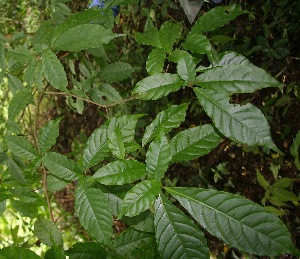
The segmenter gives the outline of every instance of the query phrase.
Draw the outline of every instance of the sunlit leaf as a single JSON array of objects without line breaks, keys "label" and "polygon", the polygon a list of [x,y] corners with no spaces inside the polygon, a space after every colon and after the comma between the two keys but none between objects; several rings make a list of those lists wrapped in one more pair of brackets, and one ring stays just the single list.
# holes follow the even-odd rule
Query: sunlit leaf
[{"label": "sunlit leaf", "polygon": [[38,218],[35,223],[34,226],[34,232],[40,241],[48,246],[52,246],[54,241],[57,245],[62,245],[62,235],[57,225],[53,222],[49,220],[41,218]]}]

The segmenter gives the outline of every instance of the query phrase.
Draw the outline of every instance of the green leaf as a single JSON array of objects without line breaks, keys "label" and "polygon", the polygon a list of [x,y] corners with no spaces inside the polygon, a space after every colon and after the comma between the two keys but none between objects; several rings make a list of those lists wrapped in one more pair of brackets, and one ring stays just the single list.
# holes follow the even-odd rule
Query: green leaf
[{"label": "green leaf", "polygon": [[18,90],[13,96],[12,100],[9,102],[8,113],[8,119],[10,120],[14,120],[18,115],[28,104],[33,103],[33,97],[31,93],[30,93],[28,89],[21,89],[23,90]]},{"label": "green leaf", "polygon": [[212,49],[212,47],[210,41],[203,35],[196,33],[192,33],[190,34],[189,34],[182,45],[185,48],[183,49],[189,50],[194,53],[202,54],[206,54],[210,52]]},{"label": "green leaf", "polygon": [[172,158],[172,162],[188,161],[204,155],[209,153],[213,149],[217,147],[221,140],[221,138],[211,125],[202,125],[204,126],[199,126],[188,129],[181,132],[171,139],[170,144],[171,154]]},{"label": "green leaf", "polygon": [[55,223],[49,220],[41,218],[38,218],[35,223],[34,226],[34,232],[40,241],[48,246],[52,246],[53,242],[57,245],[61,245],[63,244],[61,232],[60,231]]},{"label": "green leaf", "polygon": [[224,52],[219,54],[219,57],[220,59],[217,65],[218,66],[225,66],[223,67],[230,65],[239,65],[250,66],[254,66],[246,57],[240,54],[233,51],[227,51],[229,52]]},{"label": "green leaf", "polygon": [[8,136],[6,137],[5,138],[6,144],[13,154],[23,159],[34,160],[38,158],[38,154],[36,150],[34,149],[32,145],[25,137],[21,136]]},{"label": "green leaf", "polygon": [[266,119],[260,110],[251,104],[242,105],[230,104],[228,94],[216,92],[212,90],[196,88],[194,90],[201,104],[204,108],[206,112],[212,119],[218,130],[227,137],[242,143],[250,145],[261,145],[272,149],[277,152],[281,152],[279,150],[273,142],[271,137],[270,128]]},{"label": "green leaf", "polygon": [[250,66],[246,65],[236,64],[238,65],[226,65],[223,67],[217,67],[210,69],[202,74],[196,78],[196,85],[219,92],[238,93],[252,93],[259,89],[270,87],[279,87],[281,84],[270,75],[264,70],[253,65]]},{"label": "green leaf", "polygon": [[133,90],[133,94],[135,94],[139,95],[138,98],[146,100],[155,100],[167,95],[172,92],[178,91],[181,87],[183,83],[180,78],[177,74],[161,73],[163,74],[158,74],[147,77],[138,82]]},{"label": "green leaf", "polygon": [[12,206],[14,210],[19,212],[23,217],[28,217],[32,219],[34,219],[38,217],[38,206],[40,206],[41,205],[36,203],[38,202],[29,202],[31,203],[20,201],[22,200],[13,200],[11,199],[10,201]]},{"label": "green leaf", "polygon": [[181,35],[182,28],[180,24],[181,23],[175,23],[171,21],[166,21],[161,27],[159,33],[159,39],[162,47],[166,52],[171,53],[173,49],[173,46],[176,41]]},{"label": "green leaf", "polygon": [[192,28],[190,32],[190,34],[203,34],[204,32],[211,31],[219,27],[223,26],[230,21],[235,19],[235,18],[243,13],[242,9],[240,5],[232,5],[230,6],[222,6],[216,7],[206,13],[200,17]]},{"label": "green leaf", "polygon": [[166,133],[170,132],[173,128],[177,128],[185,118],[187,109],[189,104],[185,103],[184,104],[178,105],[173,105],[168,108],[169,109],[164,110],[158,114],[151,124],[146,127],[144,135],[142,141],[142,146],[144,146],[154,138],[162,131]]},{"label": "green leaf", "polygon": [[154,233],[154,216],[152,212],[149,211],[151,210],[147,210],[134,217],[122,217],[122,221],[123,221],[128,225],[136,230],[143,232],[148,232]]},{"label": "green leaf", "polygon": [[86,144],[83,155],[83,163],[85,170],[92,167],[93,166],[102,161],[107,156],[109,152],[108,143],[109,139],[108,138],[108,133],[106,128],[105,127],[101,127],[94,131],[89,138]]},{"label": "green leaf", "polygon": [[93,242],[85,242],[83,243],[77,243],[71,247],[71,248],[66,251],[66,255],[69,256],[70,259],[81,259],[85,258],[92,259],[106,258],[107,255],[105,250],[102,246],[101,244]]},{"label": "green leaf", "polygon": [[40,259],[40,257],[32,251],[29,249],[22,247],[16,247],[10,246],[12,247],[5,247],[1,249],[0,250],[0,258],[3,259],[25,259],[23,258],[30,259]]},{"label": "green leaf", "polygon": [[38,138],[38,142],[39,150],[43,153],[45,153],[50,150],[52,146],[56,143],[56,140],[59,135],[59,124],[61,120],[61,118],[57,118],[59,119],[49,121],[49,122],[42,127],[39,133]]},{"label": "green leaf", "polygon": [[151,75],[154,75],[159,74],[163,72],[164,64],[166,57],[165,51],[163,49],[157,48],[155,49],[153,49],[149,54],[146,63],[146,68],[147,72]]},{"label": "green leaf", "polygon": [[113,224],[113,220],[110,205],[107,198],[101,190],[89,187],[83,184],[79,184],[77,187],[75,199],[75,210],[80,222],[86,231],[100,243],[107,243],[109,242],[113,232],[112,226]]},{"label": "green leaf", "polygon": [[129,216],[131,217],[139,214],[144,211],[148,209],[150,205],[152,205],[160,191],[161,186],[159,182],[155,180],[146,180],[137,184],[128,192],[123,200],[122,207],[121,215]]},{"label": "green leaf", "polygon": [[176,207],[161,194],[157,199],[155,203],[155,216],[154,221],[156,241],[158,245],[158,249],[162,258],[205,258],[209,258],[209,252],[204,235],[196,226],[191,219],[190,219],[181,211]]},{"label": "green leaf", "polygon": [[103,84],[96,88],[92,88],[89,93],[92,100],[100,104],[105,105],[121,102],[123,99],[119,93],[115,88],[108,84]]},{"label": "green leaf", "polygon": [[43,158],[43,163],[46,168],[53,174],[58,177],[64,180],[70,181],[78,179],[77,177],[78,171],[76,163],[74,161],[67,158],[65,156],[58,153],[52,152],[48,152]]},{"label": "green leaf", "polygon": [[8,53],[7,54],[8,59],[11,60],[17,61],[18,63],[25,64],[29,63],[29,62],[34,60],[34,56],[32,52],[27,48],[23,46],[18,46],[14,49],[9,49]]},{"label": "green leaf", "polygon": [[108,131],[110,132],[114,131],[114,130],[117,126],[121,131],[123,139],[124,142],[127,143],[131,142],[134,138],[136,125],[138,119],[144,116],[144,114],[137,114],[135,115],[125,115],[115,118],[117,117],[114,117],[108,121]]},{"label": "green leaf", "polygon": [[24,88],[24,86],[21,80],[15,76],[12,75],[8,73],[7,75],[9,88],[12,93],[14,94],[19,90],[23,90]]},{"label": "green leaf", "polygon": [[110,64],[103,68],[100,74],[101,79],[105,80],[109,82],[117,82],[122,81],[126,79],[131,76],[131,75],[135,70],[130,64],[122,62],[116,62],[111,64]]},{"label": "green leaf", "polygon": [[96,180],[103,184],[110,185],[122,185],[126,183],[130,183],[135,181],[139,179],[144,175],[145,175],[145,166],[143,163],[133,160],[119,160],[109,163],[105,166],[99,169],[93,176]]},{"label": "green leaf", "polygon": [[111,151],[113,155],[120,159],[124,159],[125,155],[125,150],[124,143],[122,135],[122,133],[119,127],[113,127],[111,131],[110,129],[108,132],[109,143],[108,143],[110,151]]},{"label": "green leaf", "polygon": [[161,48],[161,45],[159,37],[159,33],[157,29],[158,28],[151,28],[143,33],[137,32],[135,36],[135,39],[138,43],[146,45],[150,45],[159,48]]},{"label": "green leaf", "polygon": [[64,181],[60,179],[52,174],[48,174],[47,177],[47,190],[51,192],[55,192],[60,190],[66,187],[70,182]]},{"label": "green leaf", "polygon": [[177,199],[180,203],[192,216],[195,220],[211,234],[216,236],[228,244],[248,253],[262,256],[264,255],[273,256],[288,253],[293,253],[295,250],[287,229],[283,223],[275,216],[262,207],[240,196],[229,193],[212,190],[207,190],[199,188],[166,188],[167,192]]},{"label": "green leaf", "polygon": [[185,52],[184,52],[182,56],[178,61],[177,66],[177,70],[178,74],[182,80],[184,80],[186,85],[193,85],[193,84],[195,80],[196,72],[196,68],[195,70],[196,65],[194,61],[192,56],[189,53]]},{"label": "green leaf", "polygon": [[150,143],[148,150],[146,154],[146,169],[149,176],[149,179],[155,179],[159,181],[167,170],[168,168],[169,162],[171,158],[170,148],[168,140],[164,134],[160,134],[159,136],[155,138],[155,140]]},{"label": "green leaf", "polygon": [[48,82],[55,88],[62,91],[66,91],[68,83],[66,75],[64,68],[59,60],[53,52],[49,49],[43,54],[42,59],[42,70]]},{"label": "green leaf", "polygon": [[140,250],[142,246],[145,247],[145,246],[149,246],[154,241],[155,243],[155,238],[153,234],[152,233],[148,233],[137,231],[133,228],[129,228],[123,232],[118,236],[116,237],[114,241],[113,246],[120,255],[123,255],[132,258],[132,255],[136,254],[138,250]]},{"label": "green leaf", "polygon": [[266,190],[268,189],[270,185],[269,184],[261,173],[257,170],[256,173],[256,177],[259,184],[261,186]]},{"label": "green leaf", "polygon": [[49,248],[45,254],[44,259],[63,259],[67,258],[65,256],[64,250],[62,245],[57,245],[54,243],[52,247],[50,249]]},{"label": "green leaf", "polygon": [[8,171],[10,172],[12,176],[18,183],[23,184],[23,185],[27,183],[24,173],[22,169],[18,164],[12,157],[8,156],[6,157],[7,167]]},{"label": "green leaf", "polygon": [[107,29],[100,25],[96,24],[81,24],[83,25],[78,25],[69,29],[65,31],[53,40],[52,45],[53,49],[57,50],[70,51],[78,51],[98,47],[103,44],[108,44],[112,39],[121,36],[113,33],[110,29]]}]

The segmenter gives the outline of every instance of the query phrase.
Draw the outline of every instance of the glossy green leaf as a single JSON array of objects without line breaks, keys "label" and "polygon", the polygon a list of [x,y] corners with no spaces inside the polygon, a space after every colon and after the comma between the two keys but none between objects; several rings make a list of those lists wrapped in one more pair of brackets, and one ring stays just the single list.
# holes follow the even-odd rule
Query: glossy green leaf
[{"label": "glossy green leaf", "polygon": [[160,191],[161,186],[159,182],[155,180],[145,180],[137,184],[128,192],[123,200],[122,207],[121,215],[130,216],[134,216],[148,209],[150,205],[152,205],[154,202],[157,196]]},{"label": "glossy green leaf", "polygon": [[122,81],[126,79],[131,76],[131,75],[135,70],[130,64],[122,62],[116,62],[108,65],[102,69],[100,75],[101,79],[103,79],[109,82],[117,82]]},{"label": "glossy green leaf", "polygon": [[165,51],[163,49],[157,48],[155,49],[153,49],[149,54],[146,63],[146,68],[147,72],[151,75],[159,74],[163,72],[164,64],[166,57]]},{"label": "glossy green leaf", "polygon": [[146,169],[149,176],[149,179],[155,179],[159,181],[167,170],[171,156],[170,148],[168,140],[164,134],[161,134],[153,140],[150,144],[148,150],[146,154]]},{"label": "glossy green leaf", "polygon": [[34,160],[38,158],[38,154],[36,150],[34,149],[32,145],[25,137],[21,136],[8,136],[6,137],[5,138],[6,144],[13,154],[23,159]]},{"label": "glossy green leaf", "polygon": [[264,70],[255,66],[251,65],[252,66],[238,64],[236,65],[226,65],[223,67],[217,67],[210,69],[196,78],[196,84],[202,87],[213,90],[217,92],[240,93],[252,93],[259,89],[270,87],[279,87],[281,84],[270,75]]},{"label": "glossy green leaf", "polygon": [[85,169],[87,169],[95,165],[100,162],[107,156],[109,152],[108,143],[109,139],[108,138],[108,133],[106,128],[105,127],[101,127],[94,131],[89,138],[86,144],[83,155],[83,164]]},{"label": "glossy green leaf", "polygon": [[71,247],[71,248],[66,251],[66,255],[69,256],[70,259],[85,259],[83,258],[93,259],[106,258],[107,255],[105,250],[101,244],[93,242],[86,242],[82,243],[77,243]]},{"label": "glossy green leaf", "polygon": [[235,19],[235,18],[243,13],[242,9],[240,5],[232,5],[230,6],[222,6],[216,7],[207,12],[200,17],[192,28],[190,32],[190,34],[203,34],[204,32],[211,31],[219,27],[223,26],[230,21]]},{"label": "glossy green leaf", "polygon": [[193,222],[190,218],[189,218],[180,210],[176,207],[161,194],[156,200],[155,205],[155,219],[154,217],[155,234],[159,252],[163,258],[204,258],[209,258],[209,253],[206,241],[204,235]]},{"label": "glossy green leaf", "polygon": [[96,180],[103,184],[110,185],[122,185],[126,183],[130,183],[135,181],[139,179],[144,175],[145,175],[145,166],[143,163],[133,160],[119,160],[109,163],[105,166],[99,169],[93,176]]},{"label": "glossy green leaf", "polygon": [[76,163],[73,160],[69,159],[63,155],[53,152],[48,152],[43,158],[43,163],[46,168],[54,175],[64,180],[70,181],[78,179],[77,178],[78,171]]},{"label": "glossy green leaf", "polygon": [[107,198],[101,190],[89,187],[83,184],[79,184],[76,189],[75,202],[75,210],[81,224],[88,233],[100,243],[107,243],[109,242],[113,232],[112,226],[113,224],[113,220],[110,205]]},{"label": "glossy green leaf", "polygon": [[184,51],[184,55],[178,60],[177,66],[177,70],[178,74],[183,81],[184,79],[185,84],[188,85],[193,85],[193,84],[195,80],[196,72],[196,68],[195,70],[196,65],[194,61],[192,56],[189,53],[185,52]]},{"label": "glossy green leaf", "polygon": [[144,146],[154,138],[162,131],[166,133],[170,132],[173,128],[177,128],[185,118],[188,106],[187,102],[183,104],[179,105],[173,105],[159,113],[152,122],[152,123],[147,126],[142,140],[142,146]]},{"label": "glossy green leaf", "polygon": [[184,49],[189,50],[195,53],[201,54],[205,54],[210,52],[212,49],[212,47],[210,41],[203,35],[196,33],[190,33],[186,38],[184,43],[182,43],[182,47],[183,45]]},{"label": "glossy green leaf", "polygon": [[109,131],[108,135],[109,139],[109,143],[108,143],[110,151],[111,151],[114,156],[120,159],[124,159],[125,155],[125,150],[124,143],[121,131],[118,127],[114,127],[112,131]]},{"label": "glossy green leaf", "polygon": [[0,258],[3,259],[25,259],[23,258],[30,259],[40,259],[40,257],[32,251],[29,249],[22,247],[17,247],[11,246],[9,247],[5,247],[1,249],[0,250]]},{"label": "glossy green leaf", "polygon": [[[153,233],[147,233],[138,231],[132,228],[128,228],[118,236],[116,238],[114,241],[113,246],[119,254],[131,258],[138,253],[141,249],[151,245],[155,239]],[[135,258],[139,258],[141,257],[137,257]]]},{"label": "glossy green leaf", "polygon": [[137,94],[139,99],[150,100],[155,100],[167,95],[172,92],[178,91],[181,87],[183,83],[178,75],[174,74],[164,73],[160,74],[158,74],[147,77],[138,82],[133,90],[133,94]]},{"label": "glossy green leaf", "polygon": [[157,29],[158,28],[151,28],[143,33],[137,32],[135,36],[135,39],[138,43],[146,45],[150,45],[159,48],[161,47],[161,45],[159,37],[159,33]]},{"label": "glossy green leaf", "polygon": [[171,53],[173,49],[173,46],[176,41],[181,35],[182,28],[180,24],[181,23],[175,23],[171,21],[164,22],[160,29],[159,34],[159,38],[161,45],[161,46],[166,52]]},{"label": "glossy green leaf", "polygon": [[240,54],[233,51],[227,51],[229,52],[224,52],[219,54],[219,57],[220,59],[217,65],[218,66],[238,65],[250,66],[254,66],[246,57]]},{"label": "glossy green leaf", "polygon": [[135,115],[125,115],[115,118],[117,117],[114,117],[108,121],[108,132],[112,132],[117,126],[121,131],[122,137],[124,142],[128,143],[132,141],[134,138],[137,121],[137,120],[145,115],[141,114],[137,114]]},{"label": "glossy green leaf", "polygon": [[43,153],[44,153],[50,150],[52,146],[56,143],[56,140],[59,134],[59,124],[61,120],[61,118],[57,118],[59,119],[49,121],[49,122],[42,127],[39,133],[38,138],[38,142],[39,150]]},{"label": "glossy green leaf", "polygon": [[123,221],[128,225],[136,230],[143,232],[149,232],[153,233],[155,232],[154,227],[154,214],[149,210],[147,210],[134,217],[122,217],[122,221]]},{"label": "glossy green leaf", "polygon": [[64,68],[59,60],[55,54],[49,49],[43,54],[42,59],[42,70],[48,82],[55,88],[62,91],[66,91],[68,83],[66,75]]},{"label": "glossy green leaf", "polygon": [[278,152],[280,152],[273,142],[271,136],[269,124],[261,111],[251,104],[242,105],[230,104],[228,94],[216,92],[212,90],[196,88],[194,90],[201,104],[204,108],[206,112],[212,119],[218,130],[227,137],[242,143],[250,145],[260,145],[268,147]]},{"label": "glossy green leaf", "polygon": [[62,33],[53,41],[52,45],[53,49],[57,50],[70,51],[78,51],[97,47],[103,44],[107,44],[113,39],[119,36],[118,34],[114,34],[110,29],[107,29],[100,25],[96,24],[83,24],[70,28]]},{"label": "glossy green leaf", "polygon": [[293,253],[295,250],[287,229],[283,223],[275,216],[262,207],[240,196],[215,190],[209,190],[198,188],[166,188],[167,192],[177,199],[180,203],[192,216],[195,220],[211,234],[216,236],[228,244],[248,253],[262,256],[265,255],[273,256],[288,253]]},{"label": "glossy green leaf", "polygon": [[14,120],[25,107],[31,103],[33,103],[33,97],[31,93],[30,93],[28,89],[21,89],[23,90],[18,90],[13,96],[12,100],[9,102],[8,111],[8,119],[10,120]]},{"label": "glossy green leaf", "polygon": [[182,131],[173,138],[171,139],[170,144],[171,154],[172,158],[172,162],[188,161],[204,155],[209,153],[213,149],[217,147],[221,140],[221,138],[211,125],[204,125],[195,127]]},{"label": "glossy green leaf", "polygon": [[38,218],[35,223],[34,226],[34,232],[40,241],[48,246],[52,246],[54,241],[57,245],[62,245],[63,241],[62,240],[62,236],[60,231],[55,223],[49,220],[41,218]]}]

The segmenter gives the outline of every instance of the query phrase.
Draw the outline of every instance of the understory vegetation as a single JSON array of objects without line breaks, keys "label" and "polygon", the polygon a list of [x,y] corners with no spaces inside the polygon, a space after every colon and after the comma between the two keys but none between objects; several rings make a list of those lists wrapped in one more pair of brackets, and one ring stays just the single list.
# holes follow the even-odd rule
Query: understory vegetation
[{"label": "understory vegetation", "polygon": [[160,0],[115,0],[97,1],[79,0],[12,1],[4,0],[0,2],[0,151],[0,258],[250,258],[300,258],[300,162],[299,157],[300,135],[300,64],[299,41],[300,1],[281,0],[277,1],[204,1],[194,21],[182,1]]}]

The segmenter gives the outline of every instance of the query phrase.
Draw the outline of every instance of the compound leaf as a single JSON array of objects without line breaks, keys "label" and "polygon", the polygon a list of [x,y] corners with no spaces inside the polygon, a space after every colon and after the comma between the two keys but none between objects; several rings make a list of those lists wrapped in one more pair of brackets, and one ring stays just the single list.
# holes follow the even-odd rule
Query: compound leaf
[{"label": "compound leaf", "polygon": [[205,258],[209,258],[209,254],[208,249],[204,235],[188,217],[161,194],[156,200],[155,205],[155,216],[154,218],[155,234],[159,252],[163,258]]},{"label": "compound leaf", "polygon": [[141,178],[145,173],[145,166],[143,163],[133,160],[118,160],[113,162],[112,162],[101,168],[96,172],[93,176],[96,180],[103,184],[110,185],[122,185],[126,183],[130,183],[135,181]]},{"label": "compound leaf", "polygon": [[287,229],[283,223],[275,216],[262,207],[240,196],[215,190],[208,190],[200,188],[178,188],[165,188],[169,193],[180,202],[180,203],[191,215],[196,221],[210,233],[221,239],[228,244],[248,253],[262,256],[265,255],[271,256],[296,252]]},{"label": "compound leaf", "polygon": [[131,217],[137,215],[142,212],[148,209],[150,205],[154,202],[157,196],[160,191],[161,186],[159,182],[155,180],[145,180],[135,185],[126,195],[123,200],[121,214],[126,216],[130,216]]},{"label": "compound leaf", "polygon": [[186,161],[191,160],[209,153],[213,149],[220,143],[221,137],[219,136],[211,125],[202,125],[204,126],[199,126],[187,129],[181,132],[171,139],[170,143],[170,147],[172,156],[172,162]]},{"label": "compound leaf", "polygon": [[218,130],[227,137],[242,143],[250,145],[261,145],[272,149],[277,152],[281,152],[280,151],[273,142],[271,136],[269,124],[261,111],[251,104],[241,105],[230,104],[228,94],[216,92],[212,90],[196,88],[194,90],[201,104],[204,108],[206,112],[212,119]]},{"label": "compound leaf", "polygon": [[104,193],[99,189],[92,188],[80,183],[77,188],[75,196],[75,210],[80,222],[86,231],[100,243],[108,243],[112,235],[113,231],[112,227],[113,223],[113,220],[110,205]]},{"label": "compound leaf", "polygon": [[152,123],[147,126],[142,140],[142,146],[144,146],[154,138],[162,131],[166,133],[170,132],[173,128],[177,128],[185,118],[187,109],[189,104],[187,103],[183,103],[185,104],[177,105],[173,105],[171,106],[167,109],[160,112],[155,118],[152,122]]},{"label": "compound leaf", "polygon": [[139,99],[150,100],[155,100],[167,95],[172,92],[178,91],[181,87],[183,83],[179,76],[175,74],[165,73],[160,73],[162,74],[158,74],[147,77],[138,82],[133,90],[133,94],[137,94]]}]

